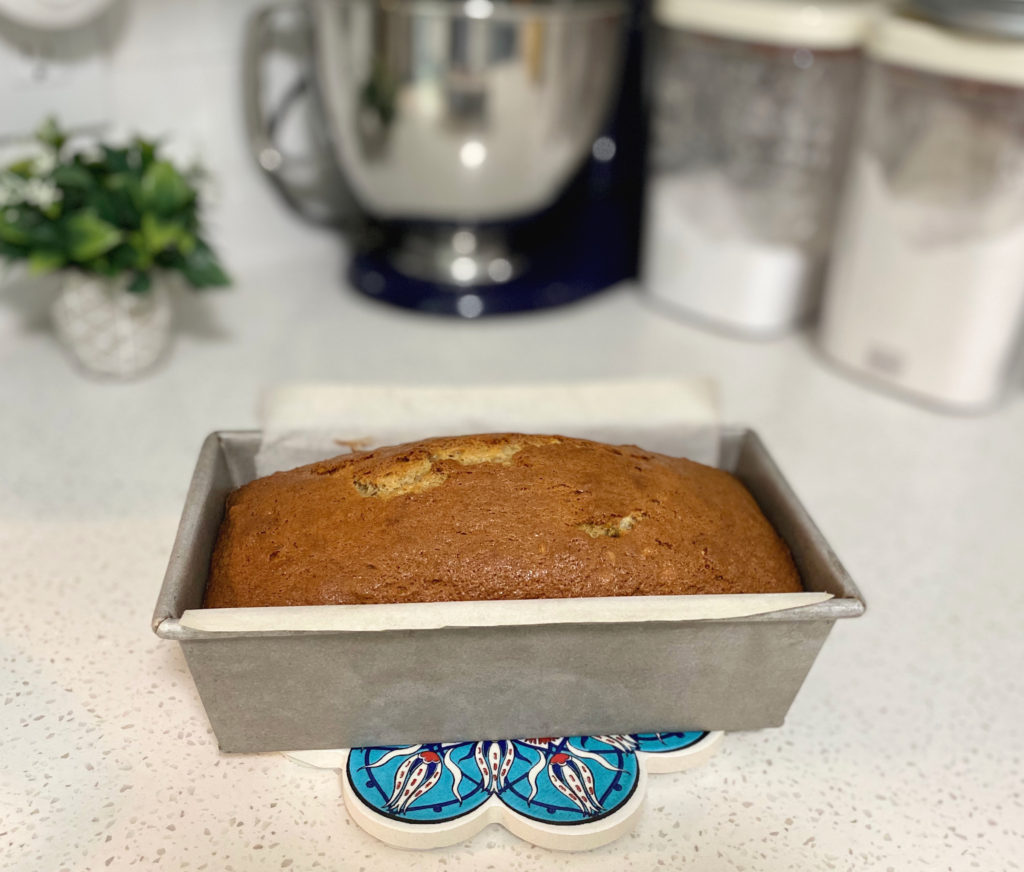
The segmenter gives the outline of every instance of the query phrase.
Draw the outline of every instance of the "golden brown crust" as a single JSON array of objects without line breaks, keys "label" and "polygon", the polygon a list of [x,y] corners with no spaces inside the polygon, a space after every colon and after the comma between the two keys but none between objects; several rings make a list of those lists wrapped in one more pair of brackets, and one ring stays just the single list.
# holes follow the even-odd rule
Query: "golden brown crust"
[{"label": "golden brown crust", "polygon": [[205,607],[272,606],[663,594],[785,592],[802,590],[789,552],[744,487],[728,473],[686,460],[652,453],[633,446],[614,446],[566,437],[490,434],[434,439],[346,455],[253,481],[230,495],[212,562]]}]

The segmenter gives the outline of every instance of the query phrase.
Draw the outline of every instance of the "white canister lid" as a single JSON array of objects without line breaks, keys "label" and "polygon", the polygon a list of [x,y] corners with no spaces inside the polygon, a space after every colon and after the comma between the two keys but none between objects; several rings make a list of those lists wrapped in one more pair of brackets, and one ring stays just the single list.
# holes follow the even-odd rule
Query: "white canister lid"
[{"label": "white canister lid", "polygon": [[920,19],[898,14],[889,14],[875,24],[864,47],[870,57],[883,62],[940,74],[1024,88],[1024,41],[983,35],[952,29]]},{"label": "white canister lid", "polygon": [[908,0],[910,6],[927,18],[954,27],[1004,37],[1024,38],[1024,0]]},{"label": "white canister lid", "polygon": [[42,30],[70,30],[85,24],[105,11],[114,4],[114,0],[0,0],[0,15],[6,16],[18,24],[31,28]]},{"label": "white canister lid", "polygon": [[871,0],[818,0],[812,3],[805,0],[655,0],[653,15],[656,21],[665,26],[747,41],[824,50],[841,50],[860,47],[879,6]]}]

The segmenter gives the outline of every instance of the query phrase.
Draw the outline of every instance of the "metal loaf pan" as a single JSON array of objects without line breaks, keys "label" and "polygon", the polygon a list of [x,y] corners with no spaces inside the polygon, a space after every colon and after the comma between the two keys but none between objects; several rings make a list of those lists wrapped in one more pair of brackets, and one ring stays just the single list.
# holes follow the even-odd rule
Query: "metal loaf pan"
[{"label": "metal loaf pan", "polygon": [[[202,446],[152,624],[157,636],[179,641],[222,751],[253,752],[547,735],[611,734],[683,730],[746,730],[780,725],[835,620],[863,614],[863,598],[752,430],[731,427],[722,432],[719,466],[733,472],[747,487],[791,549],[807,590],[827,592],[834,598],[811,605],[747,617],[710,620],[674,620],[663,597],[647,597],[483,603],[472,606],[483,620],[444,625],[463,603],[311,607],[342,616],[342,623],[327,629],[249,628],[230,632],[197,629],[181,619],[187,610],[201,609],[210,560],[228,492],[254,478],[259,431],[224,431],[211,434]],[[568,604],[600,617],[592,621],[560,616]],[[391,619],[411,613],[431,617],[421,625]],[[258,623],[260,609],[241,609]],[[544,620],[532,618],[540,604]]]}]

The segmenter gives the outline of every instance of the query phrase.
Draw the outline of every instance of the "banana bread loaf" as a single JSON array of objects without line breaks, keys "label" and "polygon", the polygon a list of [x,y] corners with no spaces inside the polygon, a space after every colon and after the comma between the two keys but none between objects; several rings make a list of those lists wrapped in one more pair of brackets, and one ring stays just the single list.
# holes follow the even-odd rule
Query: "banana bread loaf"
[{"label": "banana bread loaf", "polygon": [[693,462],[626,447],[556,436],[493,434],[440,438],[345,455],[253,481],[230,494],[211,565],[206,608],[666,594],[702,594],[799,591],[802,587],[790,554],[746,489],[731,474]]}]

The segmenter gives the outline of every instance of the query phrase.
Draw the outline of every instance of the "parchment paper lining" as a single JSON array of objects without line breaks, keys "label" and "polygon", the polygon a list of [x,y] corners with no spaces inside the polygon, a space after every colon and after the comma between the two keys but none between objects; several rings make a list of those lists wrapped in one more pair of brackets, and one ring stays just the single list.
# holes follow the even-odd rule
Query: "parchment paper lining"
[{"label": "parchment paper lining", "polygon": [[590,598],[470,602],[420,603],[188,610],[182,616],[181,625],[192,629],[215,632],[287,631],[339,631],[426,630],[450,627],[480,627],[549,624],[713,620],[745,617],[820,603],[831,598],[829,593],[805,592],[801,593]]},{"label": "parchment paper lining", "polygon": [[718,458],[718,417],[714,385],[706,379],[647,379],[529,386],[457,387],[420,387],[312,384],[285,386],[267,392],[262,407],[263,440],[256,462],[259,476],[344,453],[437,436],[495,432],[556,434],[620,444],[637,443],[650,450],[680,456],[713,465]]}]

